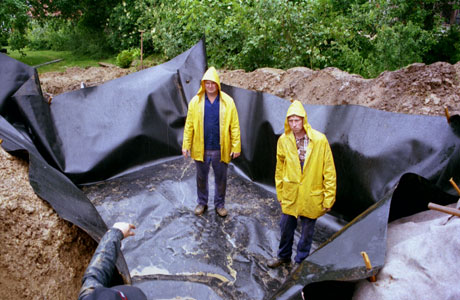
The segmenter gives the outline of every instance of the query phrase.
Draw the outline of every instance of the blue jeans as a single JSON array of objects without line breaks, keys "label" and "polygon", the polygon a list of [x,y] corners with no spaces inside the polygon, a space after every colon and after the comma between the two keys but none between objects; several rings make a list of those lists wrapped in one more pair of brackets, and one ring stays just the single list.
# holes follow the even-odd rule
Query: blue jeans
[{"label": "blue jeans", "polygon": [[227,172],[228,164],[220,161],[221,155],[219,150],[206,150],[204,156],[204,162],[195,161],[196,165],[196,171],[197,193],[198,197],[197,202],[202,205],[208,205],[208,196],[209,192],[208,185],[208,177],[210,166],[211,164],[214,171],[215,181],[215,187],[214,204],[215,208],[224,207],[225,203],[225,198],[227,179]]},{"label": "blue jeans", "polygon": [[[281,236],[278,253],[278,257],[282,259],[290,259],[292,254],[292,248],[294,239],[294,235],[297,224],[297,218],[293,216],[285,214],[282,214],[280,222]],[[296,263],[301,263],[309,254],[312,242],[314,230],[316,219],[311,219],[303,216],[299,216],[301,223],[302,230],[301,235],[298,242],[297,249],[297,253],[294,259]]]}]

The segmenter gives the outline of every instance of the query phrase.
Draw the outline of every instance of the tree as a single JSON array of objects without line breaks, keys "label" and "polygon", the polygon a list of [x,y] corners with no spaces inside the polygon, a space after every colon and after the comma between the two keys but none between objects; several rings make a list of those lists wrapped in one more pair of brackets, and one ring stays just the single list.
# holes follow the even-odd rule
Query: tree
[{"label": "tree", "polygon": [[25,1],[19,0],[2,0],[0,7],[0,40],[4,45],[6,40],[13,50],[19,50],[24,48],[27,44],[26,32],[32,19],[36,20],[39,24],[44,24],[54,20],[64,20],[68,22],[72,22],[74,30],[79,30],[81,34],[86,36],[84,40],[95,36],[92,42],[99,43],[101,39],[105,40],[104,30],[106,25],[106,21],[110,14],[112,8],[118,4],[122,0],[76,0],[29,0]]},{"label": "tree", "polygon": [[0,44],[4,46],[7,42],[13,50],[19,50],[25,47],[27,43],[27,39],[25,37],[25,33],[27,29],[29,20],[29,16],[27,14],[28,10],[28,6],[23,1],[19,0],[3,0],[0,6]]},{"label": "tree", "polygon": [[104,28],[107,17],[109,16],[111,11],[121,0],[76,0],[28,0],[31,15],[36,19],[44,21],[51,18],[59,18],[81,22],[84,27],[96,30],[101,30]]}]

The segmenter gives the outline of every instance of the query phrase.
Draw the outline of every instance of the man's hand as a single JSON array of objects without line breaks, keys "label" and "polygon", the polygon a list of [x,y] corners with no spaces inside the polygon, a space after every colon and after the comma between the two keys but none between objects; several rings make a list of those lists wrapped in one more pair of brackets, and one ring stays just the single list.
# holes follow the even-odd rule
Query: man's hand
[{"label": "man's hand", "polygon": [[323,208],[323,211],[328,212],[332,211],[331,210],[331,208]]},{"label": "man's hand", "polygon": [[185,149],[182,149],[182,154],[185,158],[189,157],[187,156],[190,155],[190,151]]},{"label": "man's hand", "polygon": [[125,222],[118,222],[113,225],[113,228],[116,228],[122,231],[124,238],[128,237],[129,236],[133,236],[136,234],[130,229],[135,229],[135,226],[132,224]]},{"label": "man's hand", "polygon": [[231,159],[235,159],[239,157],[241,153],[240,152],[236,153],[233,152],[229,155],[233,158]]}]

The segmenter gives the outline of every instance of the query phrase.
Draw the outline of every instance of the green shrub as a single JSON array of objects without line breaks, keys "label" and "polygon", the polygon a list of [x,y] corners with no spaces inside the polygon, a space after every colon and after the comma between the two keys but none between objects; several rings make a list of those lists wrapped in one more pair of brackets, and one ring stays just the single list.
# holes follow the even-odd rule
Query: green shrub
[{"label": "green shrub", "polygon": [[29,41],[27,45],[30,50],[35,50],[71,51],[78,56],[85,56],[91,58],[100,58],[114,54],[107,42],[107,38],[106,33],[96,30],[88,28],[75,21],[55,19],[44,23],[31,22],[31,30],[28,31],[27,37]]},{"label": "green shrub", "polygon": [[7,34],[0,31],[0,46],[7,46],[8,44],[8,36]]},{"label": "green shrub", "polygon": [[105,57],[109,54],[113,53],[113,50],[109,46],[107,42],[106,35],[102,32],[95,30],[90,30],[86,28],[82,27],[83,28],[78,28],[70,33],[71,39],[69,44],[71,47],[71,49],[75,54],[85,56],[92,58],[98,58]]},{"label": "green shrub", "polygon": [[23,50],[26,46],[28,42],[28,41],[24,34],[22,34],[19,32],[14,32],[9,36],[8,40],[8,44],[11,48],[11,50],[15,50],[19,51],[22,55],[26,55],[25,54],[23,51]]},{"label": "green shrub", "polygon": [[58,20],[53,20],[43,23],[39,23],[35,21],[31,21],[31,30],[29,30],[27,36],[29,40],[28,48],[32,50],[43,50],[66,51],[75,51],[79,46],[80,48],[81,39],[75,39],[75,33],[76,31],[74,23],[66,20],[56,19]]},{"label": "green shrub", "polygon": [[33,25],[31,30],[29,31],[27,35],[29,42],[27,46],[30,50],[48,50],[51,48],[47,34],[46,26]]},{"label": "green shrub", "polygon": [[117,55],[116,62],[117,65],[122,68],[129,68],[134,59],[140,57],[140,49],[132,49],[130,50],[124,50],[122,51]]},{"label": "green shrub", "polygon": [[136,47],[140,47],[140,29],[144,29],[141,19],[144,15],[148,15],[147,8],[144,1],[134,0],[125,0],[119,2],[111,11],[110,17],[107,23],[106,30],[109,33],[107,39],[109,44],[115,51],[119,51]]},{"label": "green shrub", "polygon": [[438,34],[437,42],[435,46],[431,48],[431,49],[424,58],[424,62],[428,64],[433,63],[437,61],[444,61],[449,63],[454,64],[460,60],[460,26],[455,24],[449,26],[449,28],[442,31]]}]

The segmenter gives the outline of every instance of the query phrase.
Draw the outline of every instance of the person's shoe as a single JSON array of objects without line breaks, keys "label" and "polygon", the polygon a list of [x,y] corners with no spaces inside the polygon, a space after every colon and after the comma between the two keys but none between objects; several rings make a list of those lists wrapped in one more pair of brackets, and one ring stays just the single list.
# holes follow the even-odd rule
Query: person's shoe
[{"label": "person's shoe", "polygon": [[270,260],[267,264],[267,266],[270,268],[276,268],[282,265],[283,264],[287,264],[291,262],[292,261],[288,258],[277,258]]},{"label": "person's shoe", "polygon": [[207,208],[207,206],[205,205],[198,204],[195,209],[194,212],[195,215],[198,216],[202,215],[206,210]]},{"label": "person's shoe", "polygon": [[226,207],[220,207],[216,208],[216,210],[217,214],[221,217],[226,217],[228,213],[226,209],[224,208]]},{"label": "person's shoe", "polygon": [[295,262],[294,266],[291,271],[290,273],[293,279],[294,277],[296,281],[299,277],[301,273],[302,268],[302,264],[297,262]]}]

